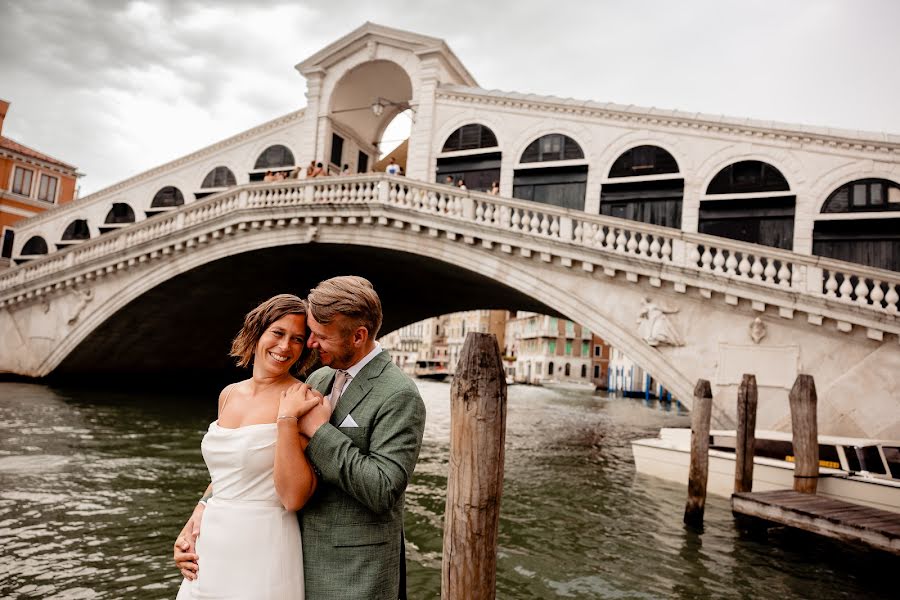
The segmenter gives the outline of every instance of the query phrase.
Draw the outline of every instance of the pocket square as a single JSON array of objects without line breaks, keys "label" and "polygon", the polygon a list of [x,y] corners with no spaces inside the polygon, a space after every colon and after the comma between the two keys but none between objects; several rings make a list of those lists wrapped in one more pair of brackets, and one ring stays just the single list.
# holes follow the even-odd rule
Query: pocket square
[{"label": "pocket square", "polygon": [[350,428],[355,428],[359,427],[355,421],[349,413],[344,420],[340,423],[339,427]]}]

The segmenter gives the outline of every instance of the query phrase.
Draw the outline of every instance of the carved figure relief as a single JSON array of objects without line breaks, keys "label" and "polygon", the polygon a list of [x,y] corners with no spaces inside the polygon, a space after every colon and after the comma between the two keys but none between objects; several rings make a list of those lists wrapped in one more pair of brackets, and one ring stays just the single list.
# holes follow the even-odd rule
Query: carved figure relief
[{"label": "carved figure relief", "polygon": [[67,322],[68,325],[74,325],[77,321],[87,304],[93,300],[93,290],[89,289],[83,291],[75,289],[73,292],[77,299],[75,307]]},{"label": "carved figure relief", "polygon": [[648,345],[654,347],[664,344],[675,346],[683,346],[685,341],[666,315],[677,313],[679,309],[674,309],[661,306],[648,297],[643,300],[637,322],[639,335]]},{"label": "carved figure relief", "polygon": [[759,344],[762,339],[766,337],[767,333],[767,328],[764,322],[757,316],[751,323],[749,327],[749,333],[752,340],[755,344]]}]

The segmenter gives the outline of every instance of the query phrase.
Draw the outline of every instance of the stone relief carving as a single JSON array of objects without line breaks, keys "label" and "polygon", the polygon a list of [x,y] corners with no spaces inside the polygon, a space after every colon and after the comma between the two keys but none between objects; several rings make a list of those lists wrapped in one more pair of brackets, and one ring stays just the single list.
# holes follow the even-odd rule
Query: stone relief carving
[{"label": "stone relief carving", "polygon": [[89,289],[83,291],[75,289],[73,292],[77,299],[75,307],[67,322],[70,326],[75,324],[86,306],[93,300],[93,290]]},{"label": "stone relief carving", "polygon": [[766,337],[767,333],[767,328],[765,323],[758,316],[749,324],[749,333],[752,340],[755,344],[759,344],[762,339]]},{"label": "stone relief carving", "polygon": [[648,297],[643,300],[637,322],[639,335],[648,345],[654,347],[664,344],[675,346],[684,346],[684,341],[680,334],[666,315],[675,314],[679,310],[661,306]]}]

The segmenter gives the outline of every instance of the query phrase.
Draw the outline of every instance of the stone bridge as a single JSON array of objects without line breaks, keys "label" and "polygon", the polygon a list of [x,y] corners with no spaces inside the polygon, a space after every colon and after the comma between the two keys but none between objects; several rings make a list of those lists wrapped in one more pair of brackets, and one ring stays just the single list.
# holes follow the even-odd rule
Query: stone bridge
[{"label": "stone bridge", "polygon": [[[246,311],[269,294],[287,291],[302,294],[324,277],[354,272],[371,278],[385,301],[385,332],[431,315],[476,308],[524,309],[562,315],[583,324],[634,359],[688,406],[696,379],[711,379],[716,399],[714,417],[719,426],[733,425],[736,388],[744,372],[756,373],[760,388],[759,428],[789,428],[788,391],[797,373],[812,373],[818,386],[820,425],[822,433],[900,438],[900,295],[900,274],[731,240],[446,187],[382,174],[240,185],[0,273],[0,328],[6,340],[0,352],[0,371],[33,377],[77,375],[100,379],[126,373],[140,378],[202,373],[226,367],[228,344]],[[654,325],[639,316],[648,310],[662,329],[675,332],[681,346],[653,335]]]}]

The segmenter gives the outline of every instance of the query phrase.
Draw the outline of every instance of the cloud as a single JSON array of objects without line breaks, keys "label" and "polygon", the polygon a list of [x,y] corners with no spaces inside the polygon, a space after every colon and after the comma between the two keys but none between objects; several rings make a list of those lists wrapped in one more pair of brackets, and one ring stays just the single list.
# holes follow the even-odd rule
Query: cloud
[{"label": "cloud", "polygon": [[445,39],[483,87],[683,110],[900,133],[900,113],[895,109],[900,83],[893,75],[900,52],[900,37],[892,32],[900,17],[900,2],[871,0],[862,11],[854,0],[769,0],[732,4],[716,0],[623,2],[422,0],[243,1],[6,0],[0,30],[0,96],[13,102],[3,133],[77,166],[88,175],[80,182],[87,193],[305,105],[305,83],[292,66],[368,20]]}]

